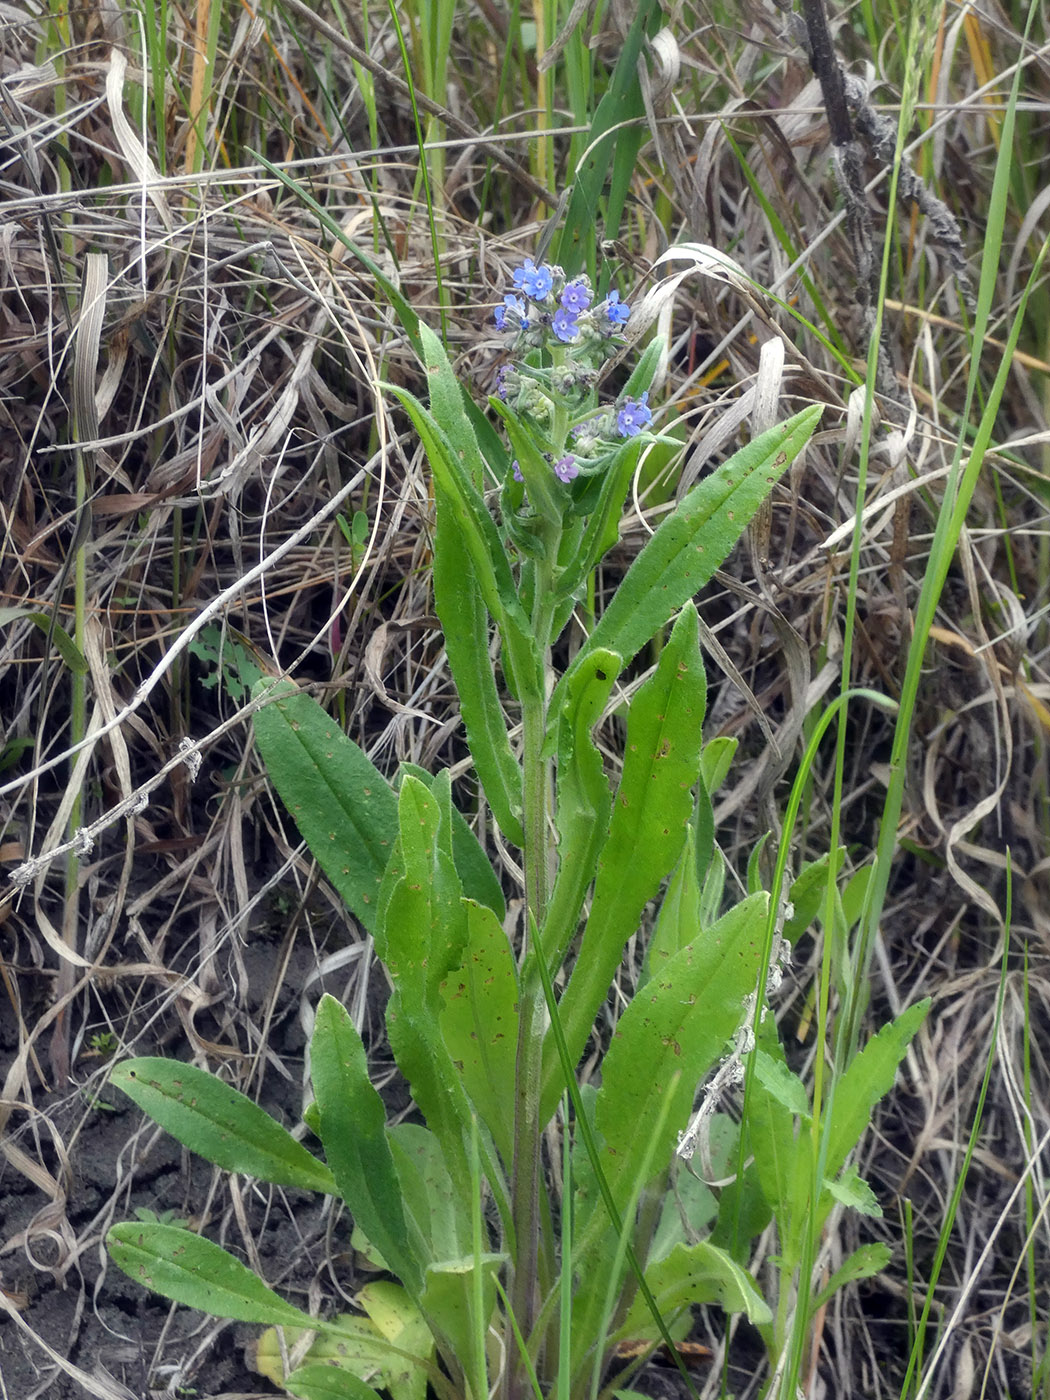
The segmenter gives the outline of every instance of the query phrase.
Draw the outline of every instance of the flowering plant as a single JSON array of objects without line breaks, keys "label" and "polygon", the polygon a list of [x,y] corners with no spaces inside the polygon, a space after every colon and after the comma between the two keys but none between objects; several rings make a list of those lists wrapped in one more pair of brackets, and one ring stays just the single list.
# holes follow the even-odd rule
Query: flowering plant
[{"label": "flowering plant", "polygon": [[[811,919],[819,884],[803,871],[787,900],[756,887],[727,909],[710,801],[733,756],[727,740],[702,741],[706,688],[694,598],[813,430],[820,410],[810,408],[750,442],[679,501],[636,557],[610,601],[559,674],[552,655],[591,573],[614,542],[631,474],[651,441],[658,345],[649,346],[609,406],[599,404],[602,370],[621,345],[630,312],[614,290],[598,298],[588,281],[526,260],[494,316],[514,355],[490,403],[511,444],[502,452],[460,386],[438,336],[419,325],[430,404],[391,385],[416,426],[431,465],[436,505],[433,593],[481,792],[506,844],[521,852],[520,916],[510,918],[502,881],[453,801],[450,775],[405,767],[391,784],[315,702],[289,681],[260,681],[254,734],[269,774],[325,873],[369,934],[390,979],[387,1036],[423,1121],[391,1125],[369,1075],[360,1029],[332,996],[321,998],[309,1052],[313,1099],[303,1117],[325,1160],[226,1084],[198,1069],[157,1059],[125,1061],[112,1079],[179,1139],[223,1168],[340,1197],[353,1217],[358,1247],[397,1280],[360,1290],[361,1316],[310,1316],[289,1305],[219,1246],[172,1225],[116,1225],[107,1240],[115,1262],[166,1296],[230,1317],[319,1332],[323,1341],[283,1383],[298,1397],[420,1400],[428,1382],[441,1399],[609,1394],[636,1361],[607,1376],[621,1343],[671,1342],[688,1332],[692,1305],[712,1302],[752,1320],[778,1362],[793,1297],[814,1301],[801,1269],[800,1202],[824,1217],[836,1202],[869,1203],[846,1160],[922,1014],[914,1008],[856,1058],[839,1093],[819,1177],[799,1127],[808,1103],[762,1010],[791,940]],[[781,1282],[775,1314],[747,1269],[749,1243],[774,1215],[781,1231]],[[749,1115],[738,1125],[710,1099],[690,1130],[696,1089],[715,1068],[718,1093],[734,1082],[745,1054],[753,1067]],[[625,714],[626,740],[615,793],[593,732],[610,708]],[[626,973],[614,1026],[603,1010],[629,941],[641,932],[645,959]],[[700,1142],[714,1178],[733,1178],[717,1195],[677,1162]],[[629,690],[618,679],[652,639],[661,639],[656,661]],[[579,1067],[590,1045],[601,1073]]]}]

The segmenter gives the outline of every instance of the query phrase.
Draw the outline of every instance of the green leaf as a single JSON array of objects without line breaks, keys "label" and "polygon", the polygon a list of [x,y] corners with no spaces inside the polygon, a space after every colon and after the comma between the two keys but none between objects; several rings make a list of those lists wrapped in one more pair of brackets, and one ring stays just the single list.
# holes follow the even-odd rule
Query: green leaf
[{"label": "green leaf", "polygon": [[[424,1400],[434,1348],[433,1337],[417,1306],[398,1284],[381,1279],[362,1288],[354,1300],[368,1315],[344,1314],[332,1319],[311,1345],[303,1364],[284,1380],[279,1337],[273,1328],[261,1336],[257,1350],[256,1368],[276,1384],[307,1400],[368,1400],[378,1386],[394,1400]],[[304,1334],[303,1329],[284,1328],[286,1349],[296,1346]]]},{"label": "green leaf", "polygon": [[520,768],[512,752],[488,653],[488,616],[498,624],[511,666],[522,671],[521,683],[527,688],[538,661],[502,544],[481,493],[485,484],[485,463],[464,391],[437,336],[421,323],[420,332],[428,378],[430,410],[403,399],[426,446],[435,480],[436,530],[434,561],[434,591],[470,748],[490,805],[505,835],[517,845],[523,845],[521,826],[522,797]]},{"label": "green leaf", "polygon": [[421,357],[427,377],[430,416],[445,435],[453,450],[453,466],[456,471],[465,475],[478,493],[485,489],[485,461],[474,424],[467,410],[467,394],[447,355],[442,339],[426,323],[420,323],[420,342],[423,353]]},{"label": "green leaf", "polygon": [[226,1170],[235,1171],[272,1183],[331,1194],[337,1191],[332,1173],[275,1120],[245,1095],[196,1067],[154,1056],[128,1060],[115,1067],[109,1079],[163,1128],[192,1151]]},{"label": "green leaf", "polygon": [[484,461],[474,430],[463,406],[462,391],[439,338],[421,321],[418,332],[424,349],[432,411],[428,411],[412,394],[396,385],[387,386],[402,402],[421,437],[434,477],[435,495],[444,494],[471,560],[483,599],[500,630],[520,693],[540,697],[543,685],[542,669],[527,617],[519,601],[506,553],[480,490]]},{"label": "green leaf", "polygon": [[458,965],[466,939],[466,924],[462,901],[462,886],[452,855],[450,781],[448,771],[443,770],[429,787],[408,773],[403,777],[398,798],[399,846],[390,870],[397,877],[384,913],[383,926],[376,931],[376,950],[389,971],[397,997],[411,1000],[413,1013],[437,1009],[436,991],[443,977]]},{"label": "green leaf", "polygon": [[434,1133],[418,1124],[402,1123],[390,1129],[389,1138],[402,1191],[405,1208],[413,1218],[422,1236],[428,1242],[431,1259],[440,1260],[462,1256],[471,1247],[472,1227],[468,1200],[464,1190],[455,1188],[440,1144]]},{"label": "green leaf", "polygon": [[[496,1301],[495,1276],[507,1260],[506,1255],[486,1253],[476,1258],[472,1255],[440,1262],[428,1267],[422,1305],[431,1326],[447,1353],[463,1361],[472,1354],[473,1338],[480,1328],[482,1335],[487,1331]],[[479,1268],[481,1273],[482,1305],[482,1318],[475,1317],[475,1273]]]},{"label": "green leaf", "polygon": [[754,1076],[746,1119],[749,1149],[754,1159],[754,1171],[765,1198],[777,1219],[782,1253],[790,1254],[794,1247],[794,1232],[806,1210],[809,1195],[808,1186],[811,1176],[808,1140],[799,1137],[800,1123],[809,1124],[809,1103],[804,1086],[787,1068],[773,1016],[765,1016],[759,1027]]},{"label": "green leaf", "polygon": [[759,893],[765,886],[762,864],[763,851],[771,834],[767,831],[760,836],[749,853],[746,874],[746,887],[749,894]]},{"label": "green leaf", "polygon": [[434,1355],[434,1339],[432,1331],[422,1311],[403,1289],[390,1281],[378,1280],[364,1286],[355,1297],[355,1302],[363,1308],[379,1336],[391,1348],[384,1367],[385,1376],[384,1387],[394,1400],[424,1400],[427,1392],[427,1367]]},{"label": "green leaf", "polygon": [[867,895],[867,891],[873,874],[873,866],[867,865],[858,869],[849,880],[842,894],[841,907],[847,930],[853,928],[860,920]]},{"label": "green leaf", "polygon": [[892,1256],[891,1248],[883,1242],[862,1245],[850,1255],[836,1270],[815,1299],[813,1305],[814,1312],[822,1308],[839,1289],[850,1283],[874,1276],[887,1267]]},{"label": "green leaf", "polygon": [[423,1262],[413,1253],[402,1205],[401,1188],[387,1136],[385,1107],[369,1078],[363,1043],[345,1008],[327,993],[319,1004],[310,1050],[310,1067],[320,1118],[319,1133],[339,1191],[353,1218],[414,1297],[422,1290]]},{"label": "green leaf", "polygon": [[[431,1130],[436,1134],[454,1180],[470,1181],[468,1150],[473,1115],[471,1104],[440,1030],[441,983],[462,962],[468,939],[467,907],[452,857],[449,782],[447,770],[436,778],[432,791],[408,774],[403,781],[399,800],[400,834],[398,849],[391,864],[389,895],[384,894],[383,916],[376,934],[376,949],[390,975],[394,990],[387,1007],[387,1024],[390,1047]],[[499,1205],[503,1208],[502,1174],[488,1135],[480,1142],[484,1167]],[[461,1248],[446,1252],[450,1257],[464,1252]]]},{"label": "green leaf", "polygon": [[451,440],[445,425],[438,422],[415,396],[396,385],[385,385],[401,402],[410,416],[424,446],[433,473],[436,490],[444,493],[473,563],[482,594],[492,616],[497,620],[502,619],[505,607],[514,607],[516,596],[509,565],[496,529],[475,479],[478,467],[482,460],[479,448],[468,423],[469,439],[464,438],[458,449]]},{"label": "green leaf", "polygon": [[[785,922],[783,936],[793,944],[805,933],[816,919],[824,901],[828,875],[828,865],[829,855],[825,853],[817,859],[804,865],[798,876],[791,885],[789,893],[790,912]],[[836,875],[845,857],[845,849],[840,847],[836,859]]]},{"label": "green leaf", "polygon": [[76,675],[85,675],[89,669],[87,660],[66,629],[59,624],[51,613],[19,606],[0,607],[0,628],[21,618],[31,622],[52,643],[70,672]]},{"label": "green leaf", "polygon": [[284,1380],[285,1391],[301,1400],[380,1400],[379,1393],[341,1365],[315,1362],[298,1368]]},{"label": "green leaf", "polygon": [[925,1018],[931,1004],[928,998],[902,1012],[896,1019],[882,1028],[855,1057],[836,1085],[827,1130],[827,1150],[824,1169],[828,1178],[835,1177],[869,1125],[873,1107],[892,1087],[899,1064],[912,1038]]},{"label": "green leaf", "polygon": [[637,397],[650,389],[665,350],[665,342],[658,336],[654,336],[637,361],[622,391],[623,397]]},{"label": "green leaf", "polygon": [[756,1054],[756,1078],[758,1083],[793,1116],[805,1120],[809,1119],[809,1102],[805,1087],[800,1079],[790,1071],[782,1058],[778,1059],[760,1050]]},{"label": "green leaf", "polygon": [[617,1208],[624,1208],[657,1128],[667,1085],[678,1075],[678,1084],[653,1157],[655,1169],[666,1169],[677,1139],[690,1117],[697,1086],[717,1061],[742,1021],[745,999],[756,987],[769,896],[761,893],[742,902],[670,960],[641,989],[620,1018],[602,1067],[602,1083],[596,1102],[596,1123],[606,1142],[601,1159]]},{"label": "green leaf", "polygon": [[397,835],[397,799],[390,785],[362,751],[312,698],[298,691],[290,682],[265,680],[253,689],[254,699],[268,691],[280,697],[254,713],[253,730],[270,778],[327,878],[367,930],[374,931],[379,887]]},{"label": "green leaf", "polygon": [[883,1214],[882,1209],[869,1183],[861,1177],[854,1166],[850,1164],[844,1170],[838,1181],[825,1181],[825,1191],[838,1202],[845,1206],[856,1210],[861,1214],[875,1218],[881,1218]]},{"label": "green leaf", "polygon": [[766,1229],[772,1218],[772,1211],[758,1181],[754,1161],[745,1170],[742,1177],[738,1174],[720,1193],[718,1219],[708,1241],[726,1250],[738,1263],[745,1264],[751,1255],[750,1243]]},{"label": "green leaf", "polygon": [[558,870],[540,940],[550,967],[557,970],[576,931],[586,891],[593,877],[597,854],[607,834],[611,807],[611,791],[601,755],[591,735],[601,716],[622,667],[619,656],[599,649],[592,653],[587,665],[579,669],[566,693],[565,704],[553,727],[557,743],[557,798],[555,822],[558,832]]},{"label": "green leaf", "polygon": [[222,1318],[273,1325],[315,1326],[314,1320],[276,1295],[246,1266],[217,1245],[185,1229],[168,1225],[127,1222],[112,1227],[106,1237],[107,1248],[115,1263],[125,1274],[168,1299]]},{"label": "green leaf", "polygon": [[713,797],[720,788],[728,773],[738,748],[738,742],[735,738],[725,737],[716,737],[705,744],[701,761],[702,774],[704,785],[709,795]]},{"label": "green leaf", "polygon": [[[692,788],[698,773],[707,684],[699,651],[697,612],[691,603],[682,610],[655,671],[634,697],[629,714],[623,774],[614,800],[608,838],[600,852],[592,902],[573,973],[558,1006],[571,1060],[578,1060],[622,956],[624,944],[637,929],[646,903],[654,896],[682,850],[693,805]],[[561,1069],[551,1036],[545,1046],[542,1121],[547,1120],[561,1091]]]},{"label": "green leaf", "polygon": [[716,920],[722,908],[726,876],[726,863],[717,847],[713,852],[706,874],[702,883],[700,899],[700,927],[708,926]]},{"label": "green leaf", "polygon": [[[506,912],[505,901],[499,879],[475,834],[462,815],[454,805],[451,810],[452,832],[452,850],[455,867],[462,882],[464,897],[490,907],[501,922]],[[413,763],[401,762],[400,771],[411,775],[429,789],[433,788],[437,777]]]},{"label": "green leaf", "polygon": [[492,398],[489,403],[503,423],[525,484],[529,502],[538,514],[553,525],[560,528],[570,499],[567,489],[559,483],[537,442],[537,433],[533,427],[522,423],[510,407],[497,398]]},{"label": "green leaf", "polygon": [[433,569],[434,604],[442,625],[446,652],[455,683],[468,744],[487,799],[505,837],[520,848],[524,843],[522,828],[522,775],[509,743],[506,722],[489,656],[489,617],[470,552],[464,542],[462,530],[445,492],[438,492],[436,504],[436,530]]},{"label": "green leaf", "polygon": [[605,238],[618,237],[620,216],[644,130],[629,120],[633,117],[641,119],[645,111],[638,72],[643,43],[652,18],[660,12],[654,0],[643,0],[633,15],[631,27],[621,47],[610,83],[595,109],[584,156],[571,178],[572,193],[562,226],[557,235],[550,254],[551,261],[562,266],[571,277],[593,249],[598,219],[598,199],[612,175]]},{"label": "green leaf", "polygon": [[451,855],[450,836],[443,822],[441,797],[410,776],[405,776],[400,793],[400,873],[392,887],[376,937],[376,951],[387,967],[393,986],[386,1017],[391,1049],[431,1129],[437,1134],[451,1164],[468,1180],[463,1135],[470,1121],[469,1103],[440,1035],[438,989],[443,978],[459,964],[466,941],[467,929],[461,886]]},{"label": "green leaf", "polygon": [[692,941],[701,925],[700,914],[700,889],[697,877],[694,828],[691,823],[687,828],[682,854],[662,901],[653,934],[646,952],[646,980],[667,961]]},{"label": "green leaf", "polygon": [[518,982],[516,962],[508,939],[494,913],[485,906],[467,903],[467,943],[461,966],[446,979],[441,988],[440,1028],[444,1044],[470,1098],[508,1166],[512,1160],[513,1096],[509,1088],[514,1084],[518,1033]]},{"label": "green leaf", "polygon": [[[672,1169],[670,1189],[666,1193],[660,1219],[649,1248],[648,1259],[649,1264],[666,1257],[677,1243],[695,1243],[698,1238],[707,1233],[718,1214],[718,1202],[712,1190],[688,1162],[677,1161]],[[714,1179],[729,1177],[735,1170],[735,1157],[739,1136],[739,1128],[727,1114],[715,1113],[710,1119],[704,1163],[705,1171],[709,1168]]]},{"label": "green leaf", "polygon": [[[678,1243],[667,1256],[646,1268],[645,1277],[662,1315],[667,1316],[687,1306],[717,1302],[727,1313],[744,1313],[751,1324],[763,1328],[772,1321],[772,1314],[750,1274],[736,1263],[727,1253],[705,1240],[691,1245]],[[636,1298],[615,1339],[653,1339],[658,1335],[649,1309],[643,1298]]]},{"label": "green leaf", "polygon": [[696,804],[693,827],[695,835],[691,843],[690,853],[694,869],[694,878],[699,889],[704,883],[711,868],[715,852],[714,844],[715,832],[715,825],[713,804],[703,776],[703,766],[701,760],[701,770],[695,786],[696,794]]},{"label": "green leaf", "polygon": [[575,668],[582,666],[591,648],[603,647],[618,652],[628,663],[686,601],[706,583],[729,553],[772,486],[809,439],[823,410],[815,405],[756,438],[690,491],[637,556],[591,635],[559,682],[550,704],[556,711]]},{"label": "green leaf", "polygon": [[636,439],[624,442],[605,468],[597,498],[590,512],[577,547],[555,579],[555,594],[560,599],[572,601],[588,576],[602,557],[618,540],[624,500],[644,445]]}]

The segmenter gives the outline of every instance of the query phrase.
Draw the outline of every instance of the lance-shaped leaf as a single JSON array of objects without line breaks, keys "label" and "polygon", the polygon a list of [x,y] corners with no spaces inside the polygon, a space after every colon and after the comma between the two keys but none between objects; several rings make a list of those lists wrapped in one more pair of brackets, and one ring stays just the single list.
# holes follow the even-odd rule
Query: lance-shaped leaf
[{"label": "lance-shaped leaf", "polygon": [[[447,771],[439,775],[431,791],[408,774],[403,781],[399,799],[400,838],[376,939],[376,950],[386,965],[395,989],[386,1009],[390,1047],[428,1124],[439,1142],[454,1180],[470,1181],[467,1146],[473,1110],[440,1030],[440,984],[462,961],[467,941],[466,906],[451,854],[449,781]],[[485,1169],[498,1199],[502,1174],[486,1134],[481,1145]]]},{"label": "lance-shaped leaf", "polygon": [[[501,921],[506,913],[505,901],[499,880],[477,837],[466,820],[456,807],[451,806],[452,848],[455,867],[463,886],[464,896],[488,906]],[[409,762],[402,762],[399,772],[410,774],[431,790],[439,779],[437,775]]]},{"label": "lance-shaped leaf", "polygon": [[411,1216],[423,1239],[428,1243],[431,1258],[438,1261],[463,1256],[470,1248],[472,1235],[471,1202],[462,1182],[455,1185],[437,1135],[419,1124],[403,1122],[390,1128],[389,1138],[403,1194],[405,1210]]},{"label": "lance-shaped leaf", "polygon": [[[745,997],[755,989],[763,940],[768,894],[748,897],[664,965],[636,995],[620,1019],[602,1066],[602,1083],[596,1102],[596,1123],[604,1139],[602,1162],[616,1207],[622,1210],[636,1187],[638,1172],[652,1150],[654,1135],[659,1139],[651,1157],[655,1170],[667,1168],[678,1136],[688,1122],[698,1084],[715,1064],[742,1021]],[[663,1113],[663,1103],[669,1083],[679,1075],[669,1112]]]},{"label": "lance-shaped leaf", "polygon": [[700,887],[697,876],[694,826],[689,824],[682,854],[661,904],[653,934],[646,951],[646,980],[692,940],[701,926],[700,909]]},{"label": "lance-shaped leaf", "polygon": [[686,601],[708,581],[726,557],[772,486],[809,439],[823,410],[815,405],[756,438],[690,491],[637,556],[591,635],[559,682],[550,704],[554,711],[562,701],[573,670],[584,664],[590,648],[602,647],[615,651],[628,663]]},{"label": "lance-shaped leaf", "polygon": [[489,400],[493,409],[503,422],[521,473],[524,479],[530,505],[551,524],[560,527],[569,499],[568,493],[554,475],[550,461],[544,456],[538,443],[535,430],[523,424],[510,407],[495,397]]},{"label": "lance-shaped leaf", "polygon": [[825,1176],[830,1178],[836,1175],[870,1123],[872,1108],[892,1087],[899,1064],[931,1005],[928,998],[905,1010],[876,1034],[855,1057],[835,1086],[827,1134],[827,1149],[824,1168]]},{"label": "lance-shaped leaf", "polygon": [[527,617],[519,601],[506,554],[479,487],[483,460],[475,432],[463,407],[462,392],[439,338],[421,322],[419,331],[424,353],[432,411],[425,408],[412,394],[396,385],[388,386],[406,408],[422,440],[433,473],[436,494],[444,493],[471,559],[483,600],[498,626],[521,694],[542,695],[542,669]]},{"label": "lance-shaped leaf", "polygon": [[378,890],[398,832],[397,799],[390,785],[364,753],[311,697],[299,692],[292,682],[265,680],[253,689],[253,698],[268,690],[280,697],[257,711],[252,719],[256,740],[269,776],[326,876],[365,928],[374,932]]},{"label": "lance-shaped leaf", "polygon": [[592,738],[592,731],[600,718],[622,666],[620,657],[600,649],[593,652],[587,665],[577,670],[552,735],[557,755],[557,807],[555,820],[559,835],[559,866],[540,941],[553,974],[560,966],[577,926],[585,894],[593,876],[596,858],[608,831],[611,806],[610,788],[601,755]]},{"label": "lance-shaped leaf", "polygon": [[[729,1254],[706,1241],[693,1244],[677,1243],[669,1254],[645,1270],[645,1277],[662,1316],[669,1320],[680,1308],[691,1305],[718,1302],[727,1313],[743,1312],[754,1326],[763,1327],[771,1322],[772,1314],[750,1274],[736,1263]],[[613,1340],[657,1338],[657,1334],[650,1310],[645,1300],[639,1297],[632,1305],[625,1322]]]},{"label": "lance-shaped leaf", "polygon": [[509,744],[507,724],[501,704],[489,653],[490,621],[471,555],[464,542],[462,529],[445,492],[438,492],[436,508],[436,532],[433,571],[434,602],[444,634],[446,653],[455,683],[468,744],[487,800],[505,836],[520,848],[524,843],[522,828],[522,772]]},{"label": "lance-shaped leaf", "polygon": [[[507,1260],[507,1255],[485,1253],[440,1262],[428,1267],[424,1294],[421,1306],[446,1353],[463,1365],[471,1355],[478,1335],[484,1336],[492,1316],[496,1298],[495,1277]],[[480,1316],[475,1309],[475,1295],[480,1293]]]},{"label": "lance-shaped leaf", "polygon": [[496,529],[470,471],[468,462],[481,455],[474,440],[472,453],[456,449],[443,425],[439,424],[416,397],[398,386],[388,385],[389,389],[398,397],[409,414],[425,448],[434,476],[436,489],[444,492],[473,562],[482,594],[492,616],[498,620],[503,618],[506,608],[516,606],[516,596],[509,565]]},{"label": "lance-shaped leaf", "polygon": [[365,1051],[360,1037],[345,1008],[327,993],[319,1004],[310,1050],[310,1066],[319,1117],[319,1132],[338,1190],[356,1223],[413,1295],[418,1297],[423,1285],[423,1262],[413,1250],[403,1209],[401,1188],[387,1136],[385,1108],[368,1075]]},{"label": "lance-shaped leaf", "polygon": [[[591,907],[572,975],[558,1006],[570,1058],[576,1063],[620,961],[626,940],[637,930],[642,912],[678,859],[695,802],[691,791],[699,770],[706,683],[698,642],[698,619],[692,604],[682,610],[656,669],[636,695],[630,708],[623,772],[613,806],[608,838],[601,850]],[[544,1053],[543,1121],[547,1120],[561,1090],[561,1069],[551,1037]]]},{"label": "lance-shaped leaf", "polygon": [[417,1306],[401,1286],[387,1279],[364,1285],[353,1299],[368,1315],[344,1314],[331,1318],[329,1327],[315,1336],[301,1365],[286,1378],[284,1364],[293,1347],[298,1349],[307,1332],[301,1328],[268,1329],[260,1338],[255,1351],[254,1369],[301,1400],[372,1400],[378,1387],[395,1400],[424,1400],[435,1347],[433,1337]]},{"label": "lance-shaped leaf", "polygon": [[318,1326],[315,1319],[281,1299],[246,1266],[217,1245],[181,1227],[151,1223],[127,1222],[113,1226],[105,1239],[112,1259],[125,1274],[162,1296],[217,1317],[269,1325]]},{"label": "lance-shaped leaf", "polygon": [[337,1191],[332,1173],[265,1111],[239,1091],[194,1066],[156,1057],[127,1060],[114,1068],[109,1079],[172,1136],[199,1155],[218,1166],[276,1184],[333,1194]]},{"label": "lance-shaped leaf", "polygon": [[799,1136],[810,1124],[808,1097],[801,1081],[788,1069],[774,1019],[770,1014],[759,1025],[754,1078],[749,1096],[746,1128],[749,1150],[754,1158],[754,1170],[763,1194],[777,1220],[782,1251],[794,1250],[794,1232],[808,1206],[812,1161],[808,1137]]},{"label": "lance-shaped leaf", "polygon": [[[317,702],[287,681],[264,680],[253,691],[255,698],[268,691],[279,697],[256,713],[253,719],[256,740],[270,779],[330,882],[367,929],[374,932],[381,880],[394,848],[398,831],[397,797],[392,787],[359,746],[347,736]],[[503,897],[490,866],[462,815],[452,810],[452,850],[467,894],[502,912]],[[428,786],[435,780],[428,774],[422,779]]]},{"label": "lance-shaped leaf", "polygon": [[509,1088],[514,1083],[518,1032],[518,979],[515,959],[507,936],[490,908],[472,903],[466,905],[468,939],[461,966],[446,979],[441,989],[443,1007],[439,1016],[442,1038],[470,1098],[508,1166],[512,1160],[513,1096]]},{"label": "lance-shaped leaf", "polygon": [[418,1012],[436,1008],[436,989],[447,972],[458,965],[466,937],[465,915],[461,907],[462,885],[455,867],[451,841],[451,808],[449,774],[445,769],[430,788],[409,773],[403,777],[398,800],[399,833],[398,876],[384,912],[383,927],[376,931],[376,949],[392,977],[396,994],[408,998]]},{"label": "lance-shaped leaf", "polygon": [[555,593],[561,599],[572,600],[600,559],[617,542],[624,500],[643,446],[635,439],[624,443],[606,467],[595,502],[584,527],[578,547],[555,578]]},{"label": "lance-shaped leaf", "polygon": [[341,1365],[314,1362],[296,1369],[284,1382],[285,1391],[301,1400],[380,1400],[378,1392]]},{"label": "lance-shaped leaf", "polygon": [[833,1274],[817,1295],[813,1303],[814,1310],[821,1308],[842,1287],[852,1282],[872,1277],[886,1268],[892,1256],[891,1248],[884,1241],[861,1246],[850,1254]]}]

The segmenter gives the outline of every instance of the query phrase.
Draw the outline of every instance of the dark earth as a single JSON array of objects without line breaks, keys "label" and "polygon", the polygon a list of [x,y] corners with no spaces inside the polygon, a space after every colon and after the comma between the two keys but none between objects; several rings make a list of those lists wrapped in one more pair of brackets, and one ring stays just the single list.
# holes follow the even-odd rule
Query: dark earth
[{"label": "dark earth", "polygon": [[[188,1221],[244,1258],[244,1237],[253,1241],[265,1279],[291,1302],[309,1308],[311,1289],[334,1299],[333,1273],[346,1296],[360,1285],[346,1245],[346,1223],[333,1220],[330,1201],[226,1176],[186,1151],[99,1077],[99,1056],[88,1052],[76,1061],[65,1093],[39,1091],[35,1107],[54,1124],[67,1156],[70,1185],[64,1225],[41,1234],[51,1202],[10,1160],[0,1159],[0,1219],[5,1250],[0,1258],[0,1287],[35,1333],[57,1352],[100,1383],[94,1394],[118,1397],[269,1395],[283,1393],[250,1369],[250,1347],[262,1328],[222,1321],[169,1304],[126,1276],[109,1261],[102,1241],[109,1226],[137,1215]],[[299,1123],[303,1104],[302,1073],[304,1037],[297,1016],[299,993],[317,962],[304,940],[304,955],[290,957],[270,1032],[270,1056],[260,1103],[290,1129]],[[0,1394],[4,1400],[81,1400],[90,1392],[57,1368],[41,1347],[5,1312],[0,1312]],[[270,990],[284,931],[264,926],[253,930],[253,944],[239,950],[249,974],[247,1010],[258,1014]],[[36,1140],[26,1134],[24,1115],[8,1124],[13,1142],[59,1177],[62,1167],[42,1119]],[[11,1004],[6,997],[0,1004],[0,1055],[6,1072],[17,1043]],[[187,1043],[172,1040],[170,1024],[162,1045],[139,1035],[134,1051],[188,1057]],[[345,974],[335,974],[326,989],[344,995]],[[193,1028],[207,1037],[209,1015],[197,1016]],[[37,1228],[28,1247],[19,1238],[35,1219]],[[287,1078],[273,1067],[275,1060],[299,1079]]]}]

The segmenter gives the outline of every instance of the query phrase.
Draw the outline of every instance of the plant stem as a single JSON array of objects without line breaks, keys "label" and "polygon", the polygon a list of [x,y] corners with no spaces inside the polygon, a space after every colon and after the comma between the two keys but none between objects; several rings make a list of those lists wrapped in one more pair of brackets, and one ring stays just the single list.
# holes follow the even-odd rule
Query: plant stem
[{"label": "plant stem", "polygon": [[[526,918],[522,952],[515,1096],[514,1151],[512,1173],[512,1208],[516,1245],[516,1264],[510,1290],[511,1309],[521,1335],[530,1340],[538,1311],[537,1277],[540,1236],[541,1125],[539,1119],[542,1082],[542,1054],[547,1011],[536,959],[545,955],[539,939],[549,897],[551,849],[548,834],[552,776],[551,760],[542,757],[547,727],[548,674],[550,669],[550,633],[553,621],[551,566],[548,562],[538,569],[532,621],[535,635],[544,655],[544,692],[539,696],[523,696],[523,809]],[[526,1371],[512,1334],[507,1336],[506,1400],[516,1400],[529,1389]],[[548,558],[557,557],[556,538],[550,539]]]}]

